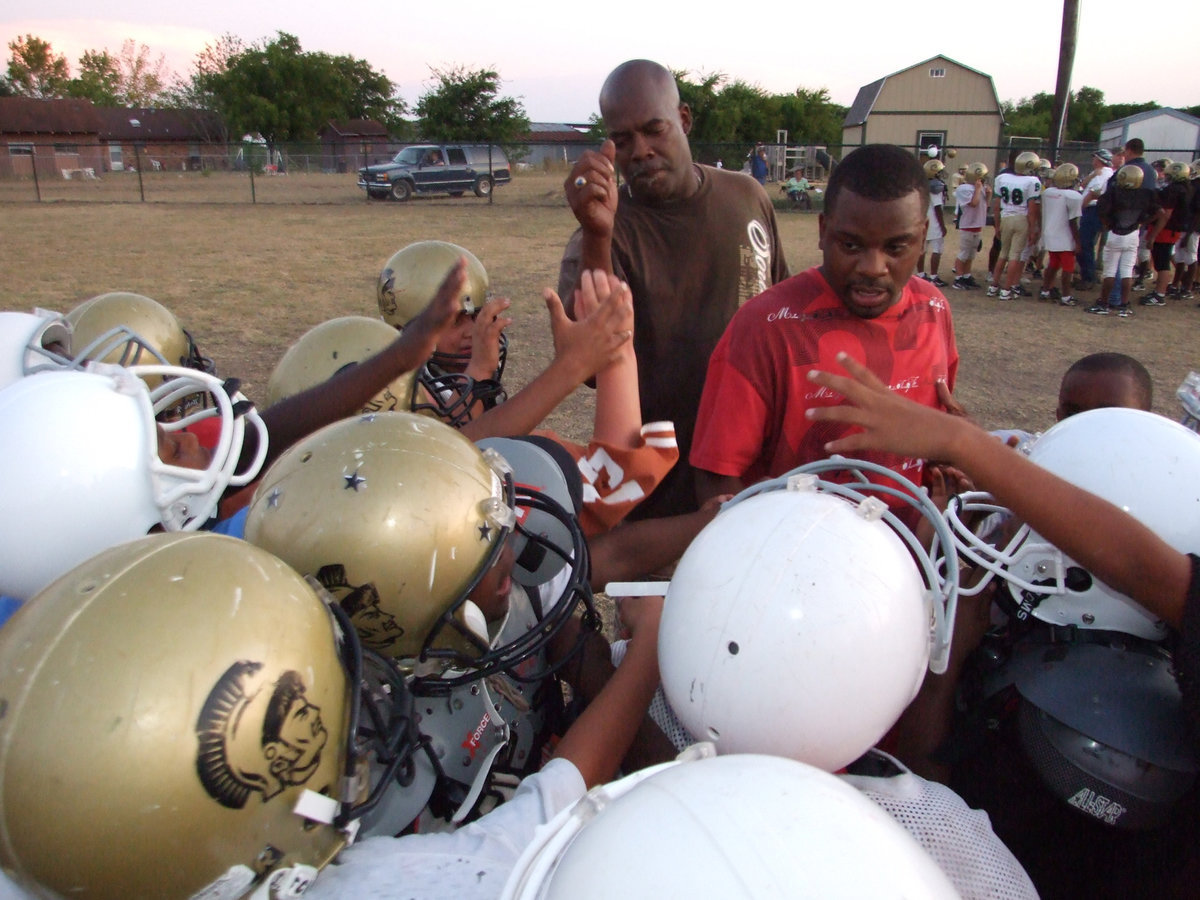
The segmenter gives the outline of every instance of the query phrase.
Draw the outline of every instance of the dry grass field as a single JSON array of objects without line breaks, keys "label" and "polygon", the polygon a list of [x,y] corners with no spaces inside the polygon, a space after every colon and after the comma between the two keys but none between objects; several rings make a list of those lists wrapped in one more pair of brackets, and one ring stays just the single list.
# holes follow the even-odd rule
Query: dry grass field
[{"label": "dry grass field", "polygon": [[[271,368],[287,346],[307,329],[328,318],[350,314],[376,315],[374,283],[382,264],[395,250],[421,238],[449,240],[471,249],[488,269],[493,290],[514,300],[508,384],[513,391],[545,365],[552,347],[540,291],[556,283],[559,254],[575,224],[561,192],[562,173],[519,173],[512,184],[497,189],[493,205],[475,198],[418,198],[406,204],[365,202],[351,175],[255,178],[256,205],[251,205],[246,175],[156,173],[145,178],[147,203],[139,203],[136,181],[125,175],[99,181],[43,183],[43,203],[34,202],[31,182],[0,183],[0,269],[3,273],[3,309],[42,307],[65,311],[101,291],[130,290],[151,296],[173,309],[225,375],[240,375],[249,396],[262,399]],[[961,356],[958,396],[983,426],[1041,430],[1051,424],[1060,374],[1075,358],[1099,350],[1124,351],[1144,361],[1155,379],[1156,410],[1177,418],[1176,387],[1200,359],[1193,342],[1200,320],[1195,303],[1174,301],[1164,309],[1138,309],[1135,318],[1100,317],[1027,299],[1002,304],[977,293],[950,292]],[[816,215],[781,211],[778,219],[788,261],[793,272],[819,262]],[[556,412],[549,424],[567,434],[583,438],[591,429],[586,388]]]}]

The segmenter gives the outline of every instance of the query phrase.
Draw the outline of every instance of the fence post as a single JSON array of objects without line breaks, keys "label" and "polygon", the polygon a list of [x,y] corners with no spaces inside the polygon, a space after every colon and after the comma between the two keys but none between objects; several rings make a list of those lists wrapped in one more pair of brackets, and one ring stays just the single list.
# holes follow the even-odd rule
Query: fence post
[{"label": "fence post", "polygon": [[248,169],[250,177],[250,182],[252,198],[252,205],[256,203],[256,193],[254,175],[254,171],[255,165],[251,153],[247,153],[246,156],[248,163]]},{"label": "fence post", "polygon": [[489,161],[488,166],[489,172],[489,176],[492,180],[492,189],[489,193],[488,198],[488,204],[493,206],[495,191],[495,178],[493,168],[493,163],[492,144],[488,143],[488,155]]},{"label": "fence post", "polygon": [[35,187],[35,192],[38,202],[42,202],[42,196],[40,192],[40,183],[37,171],[37,146],[35,143],[31,157],[31,166]]},{"label": "fence post", "polygon": [[135,168],[137,172],[141,202],[145,203],[144,187],[142,171],[142,165],[140,157],[140,149],[138,144],[134,142],[135,158]]},{"label": "fence post", "polygon": [[[363,158],[363,164],[364,168],[370,165],[367,142],[363,141],[360,145]],[[371,198],[369,188],[364,190],[364,200],[369,205]],[[369,181],[368,176],[364,175],[364,181],[369,186]]]}]

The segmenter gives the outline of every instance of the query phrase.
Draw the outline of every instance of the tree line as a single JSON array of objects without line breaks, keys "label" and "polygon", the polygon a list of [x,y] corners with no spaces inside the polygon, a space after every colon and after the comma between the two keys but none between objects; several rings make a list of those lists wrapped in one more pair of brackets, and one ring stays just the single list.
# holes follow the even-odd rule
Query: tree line
[{"label": "tree line", "polygon": [[0,83],[0,94],[43,99],[84,98],[99,106],[203,109],[219,113],[227,130],[224,139],[257,133],[272,149],[281,142],[314,140],[322,126],[330,120],[370,119],[382,124],[393,137],[450,140],[465,138],[511,144],[529,131],[529,120],[519,99],[501,96],[501,80],[497,71],[459,66],[431,70],[434,85],[421,96],[411,112],[397,92],[397,85],[363,59],[304,50],[296,36],[280,31],[274,37],[247,44],[235,35],[225,34],[199,51],[187,76],[173,76],[166,68],[164,55],[154,58],[148,47],[126,39],[119,53],[88,50],[79,58],[74,75],[64,54],[55,52],[50,43],[30,34],[8,42],[10,60]]},{"label": "tree line", "polygon": [[[296,37],[283,31],[250,44],[227,33],[198,52],[187,75],[177,76],[167,71],[164,54],[155,57],[147,46],[128,39],[115,54],[107,49],[84,51],[75,68],[46,41],[30,34],[9,41],[10,60],[0,83],[0,94],[46,99],[81,98],[100,106],[202,109],[220,113],[230,136],[258,133],[272,147],[281,142],[314,140],[326,121],[372,118],[397,139],[457,140],[468,139],[513,144],[529,131],[529,119],[520,99],[501,95],[501,79],[497,71],[459,66],[431,70],[432,84],[411,110],[397,93],[397,85],[363,59],[304,50]],[[838,146],[847,108],[831,101],[827,89],[796,88],[792,93],[772,94],[756,85],[718,73],[694,76],[680,70],[675,73],[681,97],[693,113],[692,142],[716,157],[722,155],[721,145],[732,145],[736,154],[758,141],[771,141],[780,129],[787,130],[789,142]],[[1086,86],[1072,94],[1068,115],[1067,140],[1095,141],[1104,122],[1158,107],[1157,102],[1106,104],[1101,90]],[[1006,136],[1048,137],[1054,96],[1045,92],[1002,104]],[[590,125],[599,138],[603,126],[595,115]],[[1200,104],[1181,111],[1200,117]]]}]

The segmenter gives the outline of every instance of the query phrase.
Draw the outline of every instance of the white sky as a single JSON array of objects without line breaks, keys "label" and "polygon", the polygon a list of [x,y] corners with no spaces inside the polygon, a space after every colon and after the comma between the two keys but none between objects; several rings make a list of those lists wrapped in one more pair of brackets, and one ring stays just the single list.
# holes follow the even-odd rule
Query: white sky
[{"label": "white sky", "polygon": [[[311,9],[218,0],[189,4],[128,0],[111,6],[117,18],[79,18],[79,0],[42,0],[36,19],[17,17],[15,0],[1,0],[0,33],[6,43],[28,32],[48,41],[75,66],[84,49],[118,50],[126,37],[147,44],[177,74],[189,73],[194,55],[223,32],[232,32],[249,43],[285,30],[296,35],[304,49],[363,58],[398,84],[401,95],[412,105],[429,84],[430,67],[494,68],[503,77],[503,94],[520,97],[531,120],[583,122],[597,109],[596,94],[607,71],[626,58],[647,57],[694,74],[723,73],[777,93],[825,87],[834,102],[849,106],[860,86],[940,53],[993,77],[1001,101],[1055,90],[1062,8],[1054,3],[994,3],[995,11],[1030,10],[1020,18],[965,20],[963,4],[925,4],[872,0],[795,7],[758,5],[752,17],[732,5],[616,3],[591,6],[530,0],[517,4],[410,4],[365,0],[342,7],[313,4]],[[1163,17],[1123,0],[1083,0],[1072,88],[1099,87],[1108,103],[1152,101],[1176,108],[1200,103],[1196,58],[1200,45],[1200,18],[1180,5]]]}]

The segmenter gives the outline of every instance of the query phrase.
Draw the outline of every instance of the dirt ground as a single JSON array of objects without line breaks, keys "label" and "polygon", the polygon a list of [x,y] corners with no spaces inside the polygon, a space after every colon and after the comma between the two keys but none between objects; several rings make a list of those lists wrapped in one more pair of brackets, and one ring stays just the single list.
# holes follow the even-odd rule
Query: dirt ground
[{"label": "dirt ground", "polygon": [[[241,376],[247,395],[262,400],[270,370],[290,343],[321,320],[348,314],[376,315],[375,280],[385,260],[398,249],[421,238],[449,240],[471,249],[487,267],[493,291],[514,300],[508,387],[515,391],[544,366],[552,350],[541,290],[556,283],[559,255],[575,224],[562,196],[562,173],[519,173],[512,184],[497,188],[494,205],[475,198],[419,198],[405,204],[365,202],[350,176],[302,176],[256,180],[257,205],[249,204],[245,175],[159,179],[147,193],[155,202],[138,203],[129,182],[56,185],[53,202],[29,202],[29,185],[0,184],[0,269],[3,273],[3,308],[20,310],[36,306],[65,311],[94,294],[127,289],[151,296],[173,309],[223,375]],[[1167,308],[1138,309],[1134,318],[1098,317],[1030,299],[1001,303],[976,292],[949,292],[961,358],[957,394],[982,425],[1042,430],[1052,424],[1059,377],[1072,361],[1090,352],[1113,349],[1139,358],[1154,376],[1156,410],[1177,419],[1176,387],[1200,362],[1191,342],[1200,318],[1195,302],[1172,301]],[[816,215],[782,210],[778,223],[792,272],[819,263]],[[581,439],[590,432],[589,392],[584,388],[552,415],[549,426]],[[948,280],[951,264],[945,261],[941,273]],[[957,246],[952,232],[946,246]]]}]

